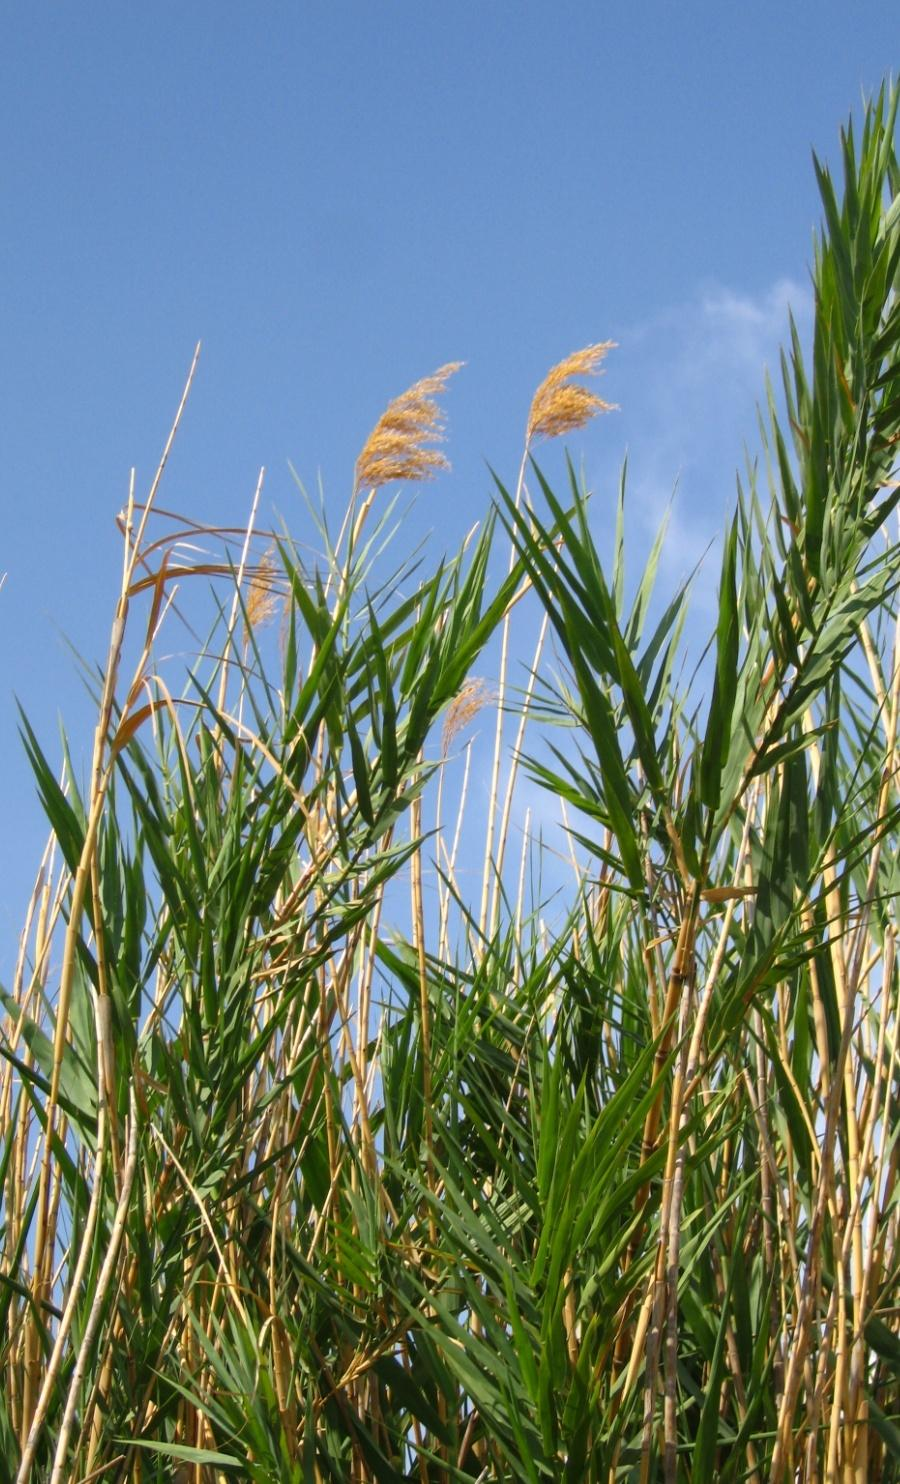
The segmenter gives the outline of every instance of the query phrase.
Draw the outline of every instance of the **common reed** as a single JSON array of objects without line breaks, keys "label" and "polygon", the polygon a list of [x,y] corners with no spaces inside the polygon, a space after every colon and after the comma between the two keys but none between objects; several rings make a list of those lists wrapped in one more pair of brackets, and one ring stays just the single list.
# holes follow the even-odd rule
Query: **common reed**
[{"label": "common reed", "polygon": [[[572,381],[597,369],[609,345],[591,346],[557,365],[530,404],[521,473],[458,552],[429,569],[378,553],[388,517],[371,491],[443,468],[437,400],[453,367],[426,378],[389,406],[358,459],[341,538],[313,565],[291,535],[257,531],[258,481],[246,532],[203,530],[157,503],[188,389],[145,500],[132,485],[120,522],[124,551],[87,790],[66,748],[58,766],[23,718],[23,736],[49,831],[0,1032],[0,1178],[2,1186],[0,1481],[224,1481],[522,1481],[826,1483],[900,1480],[900,1067],[897,945],[900,653],[897,449],[900,444],[900,190],[893,88],[843,137],[843,193],[823,166],[811,356],[791,332],[780,399],[767,395],[760,476],[752,465],[725,533],[709,667],[684,683],[686,588],[652,606],[660,540],[631,591],[624,566],[625,479],[613,542],[571,467],[564,493],[531,458],[535,439],[574,430],[607,405]],[[212,583],[216,625],[177,686],[160,635],[181,622],[173,585]],[[486,679],[497,640],[507,666],[511,613],[533,615],[539,635],[519,701]],[[504,789],[494,749],[461,729],[491,704],[520,711]],[[569,866],[556,870],[552,841],[528,835],[537,786],[567,822]],[[288,595],[280,644],[258,632],[275,592]],[[473,901],[465,868],[487,836],[487,861]],[[513,818],[524,820],[524,846],[510,865],[504,848]],[[491,557],[502,529],[511,543],[495,583]]]}]

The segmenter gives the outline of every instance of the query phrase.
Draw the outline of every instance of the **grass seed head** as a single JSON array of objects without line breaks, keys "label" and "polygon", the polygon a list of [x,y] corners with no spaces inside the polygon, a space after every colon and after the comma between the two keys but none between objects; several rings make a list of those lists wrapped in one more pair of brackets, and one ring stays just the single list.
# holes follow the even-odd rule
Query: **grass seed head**
[{"label": "grass seed head", "polygon": [[374,490],[394,481],[418,481],[432,478],[439,471],[449,467],[448,461],[439,449],[426,446],[443,440],[444,418],[435,398],[442,392],[449,377],[461,367],[461,361],[444,365],[430,376],[423,378],[390,403],[366,441],[356,463],[355,487]]},{"label": "grass seed head", "polygon": [[484,706],[490,703],[494,698],[494,692],[491,686],[481,678],[473,677],[468,680],[448,707],[442,731],[442,756],[446,757],[455,738]]},{"label": "grass seed head", "polygon": [[257,566],[253,570],[248,583],[246,602],[246,620],[245,627],[248,632],[267,622],[277,611],[279,604],[279,596],[275,589],[277,569],[273,550],[271,548],[265,552]]},{"label": "grass seed head", "polygon": [[537,436],[554,437],[579,429],[599,413],[615,410],[615,404],[608,403],[586,388],[573,383],[575,377],[599,374],[598,366],[616,342],[609,341],[588,346],[571,354],[553,368],[538,388],[531,405],[527,428],[527,438],[529,442]]}]

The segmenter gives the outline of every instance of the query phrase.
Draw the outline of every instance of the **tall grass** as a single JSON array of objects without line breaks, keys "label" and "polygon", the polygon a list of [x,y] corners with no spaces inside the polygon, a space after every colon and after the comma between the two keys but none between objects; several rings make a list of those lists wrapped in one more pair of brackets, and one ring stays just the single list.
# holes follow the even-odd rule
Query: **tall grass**
[{"label": "tall grass", "polygon": [[[87,786],[65,755],[60,772],[24,719],[22,732],[50,830],[3,1019],[0,1480],[303,1481],[851,1481],[900,1479],[898,859],[900,300],[900,176],[893,145],[898,92],[892,89],[868,108],[861,139],[843,135],[843,191],[817,166],[825,217],[814,256],[815,323],[809,363],[792,326],[779,395],[766,390],[762,469],[749,468],[723,542],[717,623],[697,682],[682,684],[686,589],[652,606],[658,543],[633,594],[624,580],[624,482],[611,558],[601,556],[578,479],[554,491],[533,459],[540,439],[574,431],[606,406],[582,383],[609,347],[593,346],[556,366],[534,396],[520,475],[457,554],[431,569],[391,560],[389,484],[439,473],[443,368],[391,404],[360,455],[347,516],[315,567],[284,534],[246,533],[204,531],[157,508],[157,495],[195,367],[150,492],[122,513],[123,565]],[[564,908],[543,902],[539,841],[510,856],[516,789],[522,779],[561,803],[571,833],[574,885]],[[198,579],[218,594],[211,633],[177,685],[160,645]],[[536,662],[523,691],[511,684],[512,628],[530,604],[538,619]],[[491,784],[487,809],[473,791],[471,721],[495,708],[494,753],[474,760]],[[479,679],[492,640],[501,655],[498,680]]]}]

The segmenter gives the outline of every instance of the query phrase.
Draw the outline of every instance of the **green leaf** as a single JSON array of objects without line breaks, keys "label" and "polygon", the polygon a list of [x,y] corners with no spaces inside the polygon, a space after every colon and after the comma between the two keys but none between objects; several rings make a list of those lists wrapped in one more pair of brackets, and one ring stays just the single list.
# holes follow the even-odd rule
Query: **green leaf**
[{"label": "green leaf", "polygon": [[700,796],[707,808],[715,813],[719,803],[722,773],[728,756],[731,739],[732,717],[737,690],[739,638],[736,583],[737,521],[735,516],[726,542],[720,582],[715,681],[700,765]]}]

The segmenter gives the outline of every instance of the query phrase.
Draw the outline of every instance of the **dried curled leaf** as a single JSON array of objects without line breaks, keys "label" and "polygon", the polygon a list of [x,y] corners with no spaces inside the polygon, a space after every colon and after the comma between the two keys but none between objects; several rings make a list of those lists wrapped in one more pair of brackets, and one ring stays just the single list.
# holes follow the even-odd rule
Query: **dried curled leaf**
[{"label": "dried curled leaf", "polygon": [[435,398],[442,392],[449,377],[460,368],[462,362],[453,362],[442,367],[432,375],[422,379],[390,403],[367,440],[357,460],[355,487],[374,490],[394,481],[416,481],[432,478],[438,471],[450,467],[440,450],[425,445],[442,441],[444,420]]},{"label": "dried curled leaf", "polygon": [[536,436],[555,437],[581,428],[597,414],[615,409],[615,404],[608,403],[586,388],[573,383],[574,377],[601,374],[597,368],[615,342],[609,341],[588,346],[568,356],[551,370],[536,392],[531,405],[527,428],[527,437],[530,442]]}]

